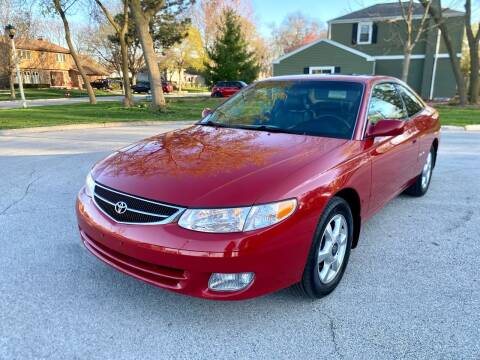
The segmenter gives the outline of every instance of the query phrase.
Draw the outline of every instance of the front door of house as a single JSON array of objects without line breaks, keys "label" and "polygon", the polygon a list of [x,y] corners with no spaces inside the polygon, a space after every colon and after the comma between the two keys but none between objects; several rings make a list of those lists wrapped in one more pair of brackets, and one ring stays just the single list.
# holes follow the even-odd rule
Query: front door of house
[{"label": "front door of house", "polygon": [[50,80],[51,86],[63,86],[64,84],[63,78],[63,74],[62,72],[58,72],[52,71],[50,74]]}]

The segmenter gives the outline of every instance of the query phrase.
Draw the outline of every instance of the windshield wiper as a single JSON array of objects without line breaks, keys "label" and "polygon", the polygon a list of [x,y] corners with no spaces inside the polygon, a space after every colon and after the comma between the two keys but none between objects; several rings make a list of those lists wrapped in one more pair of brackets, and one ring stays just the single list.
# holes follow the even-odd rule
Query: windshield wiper
[{"label": "windshield wiper", "polygon": [[266,131],[274,133],[289,133],[288,129],[283,129],[279,127],[272,125],[268,125],[263,124],[259,125],[236,125],[235,127],[243,129],[254,130],[262,131]]},{"label": "windshield wiper", "polygon": [[210,126],[217,127],[230,127],[227,125],[222,123],[211,121],[213,120],[209,120],[205,122],[199,122],[198,125]]}]

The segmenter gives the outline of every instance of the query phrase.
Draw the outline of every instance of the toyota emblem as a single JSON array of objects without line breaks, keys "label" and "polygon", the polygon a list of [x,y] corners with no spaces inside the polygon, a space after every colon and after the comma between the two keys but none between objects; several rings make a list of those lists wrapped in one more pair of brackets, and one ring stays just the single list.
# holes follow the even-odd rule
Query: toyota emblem
[{"label": "toyota emblem", "polygon": [[122,201],[120,201],[115,204],[115,212],[118,214],[124,214],[127,210],[128,208],[126,203]]}]

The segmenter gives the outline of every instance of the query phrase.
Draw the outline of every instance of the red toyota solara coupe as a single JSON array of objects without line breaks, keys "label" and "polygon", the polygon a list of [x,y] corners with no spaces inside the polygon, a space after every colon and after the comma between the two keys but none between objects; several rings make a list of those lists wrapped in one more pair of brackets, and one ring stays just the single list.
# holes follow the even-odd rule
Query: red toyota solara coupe
[{"label": "red toyota solara coupe", "polygon": [[357,245],[362,224],[390,200],[403,191],[414,196],[422,196],[428,189],[437,154],[440,124],[437,111],[427,105],[404,83],[394,78],[373,76],[330,76],[314,75],[270,78],[247,87],[213,111],[206,109],[200,122],[188,128],[154,136],[119,150],[94,166],[78,196],[76,207],[81,238],[87,249],[102,261],[127,274],[151,284],[180,293],[208,299],[235,300],[254,297],[294,285],[308,297],[320,298],[335,289],[345,272],[351,249]]}]

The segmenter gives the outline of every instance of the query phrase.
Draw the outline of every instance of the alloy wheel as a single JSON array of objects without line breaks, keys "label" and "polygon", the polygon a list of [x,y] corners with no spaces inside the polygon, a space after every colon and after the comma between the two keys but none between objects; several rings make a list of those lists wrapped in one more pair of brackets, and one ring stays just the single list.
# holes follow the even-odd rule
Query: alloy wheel
[{"label": "alloy wheel", "polygon": [[421,178],[421,185],[422,189],[426,189],[429,183],[431,177],[432,171],[432,164],[433,160],[432,153],[431,150],[428,155],[422,171]]},{"label": "alloy wheel", "polygon": [[340,271],[344,260],[347,247],[348,231],[348,226],[345,217],[341,214],[335,214],[328,223],[324,231],[321,241],[317,259],[318,267],[317,269],[320,280],[323,284],[327,284],[333,281]]}]

